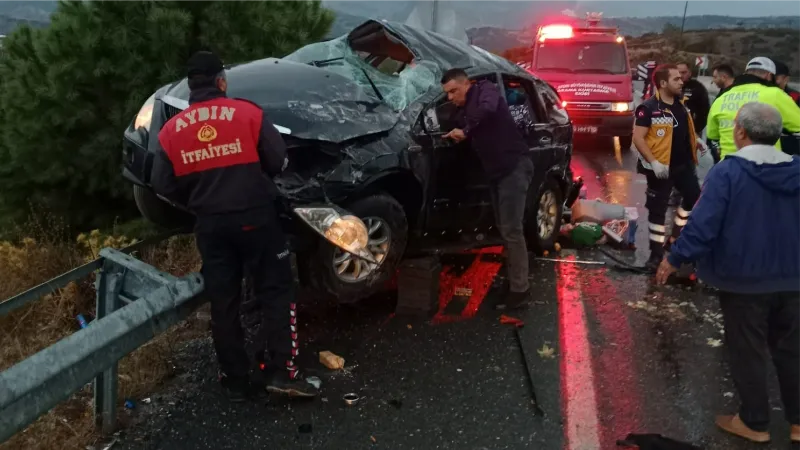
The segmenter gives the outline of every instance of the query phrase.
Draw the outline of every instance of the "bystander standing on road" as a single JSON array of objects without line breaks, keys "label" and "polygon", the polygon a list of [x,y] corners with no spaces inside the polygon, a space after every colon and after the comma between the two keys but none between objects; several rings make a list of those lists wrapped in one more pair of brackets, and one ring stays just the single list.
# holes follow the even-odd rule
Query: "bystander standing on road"
[{"label": "bystander standing on road", "polygon": [[153,170],[153,187],[158,193],[189,208],[197,217],[195,228],[196,241],[203,263],[202,272],[211,305],[212,335],[221,372],[220,381],[232,401],[240,401],[257,396],[261,388],[250,380],[250,363],[246,352],[239,310],[243,274],[252,279],[255,301],[259,303],[263,315],[257,343],[264,346],[261,352],[269,364],[267,391],[309,397],[317,394],[316,388],[305,381],[295,363],[297,348],[296,299],[288,245],[279,225],[274,203],[277,190],[271,179],[285,168],[286,145],[260,106],[245,100],[228,98],[225,71],[220,59],[211,52],[196,52],[188,62],[189,107],[169,120],[157,136],[162,149],[157,153]]},{"label": "bystander standing on road", "polygon": [[735,74],[732,67],[727,64],[719,64],[713,68],[712,75],[712,82],[717,86],[719,90],[716,98],[725,93],[733,83],[735,78]]},{"label": "bystander standing on road", "polygon": [[[771,80],[776,72],[776,68],[773,61],[765,57],[755,57],[747,65],[744,74],[737,76],[727,91],[716,99],[710,110],[706,135],[711,140],[717,142],[716,146],[720,149],[720,159],[724,158],[737,150],[733,138],[733,128],[734,119],[738,111],[744,104],[755,101],[769,104],[777,108],[782,117],[784,129],[791,133],[800,133],[800,107],[780,88]],[[775,146],[781,150],[781,145],[779,141]]]},{"label": "bystander standing on road", "polygon": [[687,63],[681,63],[677,65],[683,84],[682,90],[683,100],[683,104],[690,110],[694,125],[695,132],[699,137],[705,127],[710,107],[708,91],[704,85],[699,81],[692,77],[692,72]]},{"label": "bystander standing on road", "polygon": [[485,80],[472,84],[464,70],[451,68],[443,75],[441,82],[449,100],[462,109],[461,128],[455,128],[444,136],[457,142],[469,140],[473,149],[477,154],[489,179],[491,195],[498,229],[506,245],[508,255],[509,293],[500,298],[495,305],[496,309],[516,308],[528,304],[530,297],[528,254],[523,225],[527,195],[534,171],[533,162],[525,156],[529,147],[516,125],[505,100],[496,86],[491,82]]},{"label": "bystander standing on road", "polygon": [[[700,188],[696,172],[698,160],[697,149],[698,141],[691,115],[681,100],[683,82],[677,67],[673,65],[660,65],[654,72],[653,81],[657,89],[656,94],[645,101],[636,109],[633,142],[639,153],[638,171],[645,174],[647,182],[646,205],[648,210],[650,255],[645,267],[654,272],[669,246],[685,224],[700,193]],[[668,242],[665,224],[670,194],[674,186],[682,197],[681,204],[677,209],[672,231],[672,237]]]},{"label": "bystander standing on road", "polygon": [[791,423],[791,441],[800,442],[800,159],[775,150],[774,145],[780,137],[782,126],[781,115],[777,109],[764,103],[751,102],[741,107],[734,121],[734,141],[738,150],[712,169],[706,179],[701,196],[687,225],[658,270],[657,281],[663,284],[683,263],[695,263],[701,280],[719,289],[732,377],[742,403],[738,415],[717,417],[717,424],[726,431],[756,442],[770,441],[769,426],[771,412],[767,384],[768,366],[771,358],[777,372],[786,419]]},{"label": "bystander standing on road", "polygon": [[[795,102],[800,107],[800,93],[788,86],[790,78],[788,66],[782,62],[773,60],[776,66],[776,74],[775,78],[776,84],[788,94]],[[781,147],[784,152],[791,155],[800,155],[800,135],[784,130],[781,139]]]}]

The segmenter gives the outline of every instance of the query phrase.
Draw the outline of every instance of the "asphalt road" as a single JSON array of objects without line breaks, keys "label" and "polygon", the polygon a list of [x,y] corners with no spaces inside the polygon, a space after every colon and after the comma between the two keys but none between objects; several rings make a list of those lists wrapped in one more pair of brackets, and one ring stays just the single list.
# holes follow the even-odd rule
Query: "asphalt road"
[{"label": "asphalt road", "polygon": [[[215,359],[209,339],[187,344],[174,362],[181,374],[160,393],[128,413],[139,422],[121,435],[113,450],[178,449],[540,449],[604,450],[617,448],[615,442],[630,433],[655,433],[701,445],[710,450],[788,449],[788,425],[783,422],[779,402],[774,400],[773,442],[765,446],[750,445],[714,429],[714,414],[736,412],[737,398],[727,372],[716,298],[705,289],[674,286],[654,289],[648,276],[618,271],[607,266],[531,260],[531,279],[536,301],[529,310],[515,316],[526,322],[520,333],[538,403],[545,415],[537,417],[512,325],[499,324],[499,314],[488,308],[505,269],[490,254],[453,256],[444,261],[450,272],[442,290],[464,287],[473,289],[473,299],[441,297],[440,310],[432,319],[394,316],[392,297],[378,298],[349,308],[307,305],[300,311],[301,364],[323,380],[322,398],[304,402],[290,402],[277,398],[246,404],[231,404],[219,394],[215,379]],[[590,198],[598,197],[640,208],[640,223],[645,223],[644,180],[633,172],[635,157],[626,152],[622,166],[614,161],[612,149],[584,147],[575,155],[574,170],[586,180]],[[333,373],[317,363],[317,351],[329,350],[346,358],[346,371]],[[637,236],[638,252],[619,253],[622,258],[642,261],[647,243],[646,226],[640,225]],[[595,250],[563,251],[557,257],[602,261],[608,258]],[[356,392],[364,398],[357,406],[346,407],[340,398],[347,392]],[[482,301],[480,291],[491,288]]]}]

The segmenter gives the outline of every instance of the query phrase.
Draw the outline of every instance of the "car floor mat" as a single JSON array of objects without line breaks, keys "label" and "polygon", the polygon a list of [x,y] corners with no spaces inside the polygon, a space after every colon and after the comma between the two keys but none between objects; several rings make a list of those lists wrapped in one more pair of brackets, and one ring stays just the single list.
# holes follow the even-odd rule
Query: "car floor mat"
[{"label": "car floor mat", "polygon": [[697,446],[693,444],[679,441],[665,437],[659,434],[635,434],[631,433],[623,440],[618,440],[616,445],[624,448],[644,450],[703,450],[703,447]]}]

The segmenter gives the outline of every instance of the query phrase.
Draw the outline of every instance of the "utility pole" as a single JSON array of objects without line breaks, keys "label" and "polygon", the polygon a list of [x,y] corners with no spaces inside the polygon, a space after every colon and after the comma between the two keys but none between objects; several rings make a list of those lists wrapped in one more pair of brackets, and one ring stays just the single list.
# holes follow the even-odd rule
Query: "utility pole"
[{"label": "utility pole", "polygon": [[679,46],[680,46],[679,50],[684,48],[683,47],[683,36],[686,17],[686,15],[688,7],[688,0],[685,3],[685,4],[682,22],[679,40]]},{"label": "utility pole", "polygon": [[432,31],[434,32],[438,32],[438,0],[433,0],[432,21]]}]

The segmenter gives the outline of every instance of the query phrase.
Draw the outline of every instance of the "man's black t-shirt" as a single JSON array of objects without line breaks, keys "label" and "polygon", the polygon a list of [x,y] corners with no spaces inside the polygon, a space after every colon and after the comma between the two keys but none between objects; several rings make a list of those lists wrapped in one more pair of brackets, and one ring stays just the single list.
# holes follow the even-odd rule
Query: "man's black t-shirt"
[{"label": "man's black t-shirt", "polygon": [[[665,116],[673,115],[673,126],[672,143],[670,161],[670,167],[677,168],[692,162],[692,155],[690,147],[690,136],[688,126],[688,118],[687,111],[679,101],[675,100],[672,105],[667,104],[659,100],[659,109],[665,112]],[[652,112],[644,105],[640,105],[635,112],[635,125],[650,128],[652,121]]]}]

